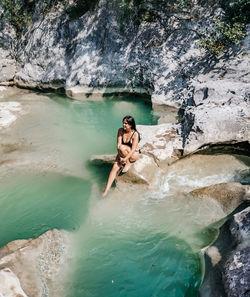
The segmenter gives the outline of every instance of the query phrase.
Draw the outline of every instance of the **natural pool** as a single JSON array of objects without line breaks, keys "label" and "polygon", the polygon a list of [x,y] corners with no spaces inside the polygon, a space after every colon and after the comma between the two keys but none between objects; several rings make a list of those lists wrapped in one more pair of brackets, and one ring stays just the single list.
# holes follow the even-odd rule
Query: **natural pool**
[{"label": "natural pool", "polygon": [[[112,198],[102,199],[100,194],[106,180],[109,168],[95,168],[88,165],[88,160],[92,154],[115,153],[117,128],[121,127],[121,120],[127,114],[134,116],[138,124],[157,124],[157,118],[153,113],[149,104],[142,100],[113,98],[99,101],[73,101],[59,95],[39,96],[32,93],[8,99],[18,101],[29,109],[29,113],[18,120],[5,140],[3,160],[21,160],[22,166],[13,165],[0,167],[0,214],[2,222],[0,226],[0,247],[13,239],[36,237],[52,228],[65,229],[76,233],[77,253],[66,286],[66,297],[106,296],[111,297],[125,296],[134,297],[160,296],[177,297],[196,297],[203,272],[198,249],[209,243],[214,237],[215,230],[203,229],[205,223],[203,213],[196,210],[205,205],[183,204],[183,199],[177,199],[180,195],[176,188],[185,192],[185,180],[200,186],[208,185],[206,176],[211,176],[211,172],[220,170],[219,175],[215,173],[210,182],[228,181],[232,179],[222,161],[214,160],[215,167],[208,169],[201,165],[197,176],[192,171],[197,171],[192,164],[170,171],[168,178],[164,177],[159,191],[151,194],[138,191],[128,191]],[[231,159],[235,163],[239,167],[238,160]],[[178,180],[179,171],[182,178]]]}]

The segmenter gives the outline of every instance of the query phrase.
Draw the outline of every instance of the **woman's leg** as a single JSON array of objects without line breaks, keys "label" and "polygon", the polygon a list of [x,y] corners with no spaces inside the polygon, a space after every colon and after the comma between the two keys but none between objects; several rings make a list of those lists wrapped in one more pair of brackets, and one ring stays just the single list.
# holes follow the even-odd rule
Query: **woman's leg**
[{"label": "woman's leg", "polygon": [[[130,153],[131,149],[130,147],[126,145],[122,145],[119,150],[119,156],[124,157],[125,157]],[[130,160],[127,160],[125,164],[124,163],[124,167],[122,171],[123,172],[127,172],[131,164],[130,165]]]},{"label": "woman's leg", "polygon": [[116,177],[116,175],[121,166],[118,162],[119,161],[115,161],[115,162],[110,172],[107,183],[106,187],[103,193],[102,194],[103,197],[105,197],[110,189]]},{"label": "woman's leg", "polygon": [[131,163],[133,163],[139,159],[140,157],[140,156],[139,152],[134,152],[133,154],[126,163],[122,171],[124,173],[126,173],[129,169],[131,165]]}]

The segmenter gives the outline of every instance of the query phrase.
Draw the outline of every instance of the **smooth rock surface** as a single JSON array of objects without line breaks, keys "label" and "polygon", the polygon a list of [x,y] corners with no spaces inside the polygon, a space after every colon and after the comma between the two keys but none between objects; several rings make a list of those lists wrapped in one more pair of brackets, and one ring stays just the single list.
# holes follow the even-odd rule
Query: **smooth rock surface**
[{"label": "smooth rock surface", "polygon": [[[153,158],[148,156],[142,153],[140,159],[133,163],[126,174],[119,175],[116,177],[116,181],[119,185],[124,184],[130,183],[138,185],[142,185],[153,186],[156,184],[157,177],[160,171],[159,167],[158,167]],[[96,166],[100,166],[114,163],[116,155],[93,155],[89,160],[92,165]]]},{"label": "smooth rock surface", "polygon": [[182,139],[180,133],[180,125],[170,124],[163,124],[155,126],[146,126],[138,125],[137,127],[139,132],[141,136],[140,147],[142,152],[152,157],[159,166],[163,166],[165,164],[170,164],[175,161],[179,159],[182,153]]},{"label": "smooth rock surface", "polygon": [[[67,264],[70,257],[70,240],[69,233],[65,231],[61,231],[54,229],[47,232],[35,239],[12,241],[0,249],[0,269],[6,271],[10,269],[17,277],[25,294],[30,297],[37,297],[41,296],[45,297],[60,296],[63,292],[63,288],[62,284],[65,283],[67,271]],[[8,288],[1,288],[3,290]],[[7,283],[8,285],[9,277]]]},{"label": "smooth rock surface", "polygon": [[0,130],[8,127],[12,124],[17,120],[17,115],[21,113],[23,111],[22,106],[19,102],[0,102]]},{"label": "smooth rock surface", "polygon": [[3,297],[27,297],[27,296],[21,287],[19,280],[15,274],[8,268],[6,268],[0,270],[0,296]]},{"label": "smooth rock surface", "polygon": [[223,210],[227,215],[229,214],[239,206],[242,202],[246,200],[250,200],[250,187],[248,186],[241,185],[240,183],[219,183],[221,184],[216,184],[211,186],[197,189],[192,191],[191,193],[192,195],[201,199],[213,199],[219,202]]}]

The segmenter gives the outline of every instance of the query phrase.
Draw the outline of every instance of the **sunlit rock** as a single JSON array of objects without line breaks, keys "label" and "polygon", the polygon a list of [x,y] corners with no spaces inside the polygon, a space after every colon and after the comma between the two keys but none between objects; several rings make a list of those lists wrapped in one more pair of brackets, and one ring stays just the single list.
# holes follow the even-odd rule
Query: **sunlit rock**
[{"label": "sunlit rock", "polygon": [[10,267],[19,280],[22,288],[26,295],[30,297],[49,296],[62,296],[63,288],[62,284],[64,283],[67,272],[67,265],[70,255],[70,244],[69,233],[54,229],[47,232],[35,239],[12,241],[0,249],[0,269],[7,271]]},{"label": "sunlit rock", "polygon": [[94,88],[89,87],[85,86],[77,86],[66,89],[66,92],[67,96],[76,99],[82,99],[89,100],[87,99],[96,100],[101,99],[106,96],[128,94],[134,94],[139,95],[137,94],[145,95],[149,95],[147,90],[138,87],[134,88],[115,87],[99,88],[98,87]]},{"label": "sunlit rock", "polygon": [[3,268],[5,269],[0,269],[0,296],[3,297],[27,297],[27,296],[21,287],[20,282],[16,275],[8,268]]},{"label": "sunlit rock", "polygon": [[155,126],[146,126],[138,125],[138,130],[141,136],[140,146],[143,153],[148,155],[152,157],[159,166],[164,166],[162,165],[170,164],[180,158],[182,150],[182,139],[180,133],[180,125],[170,124],[162,124]]},{"label": "sunlit rock", "polygon": [[140,159],[133,163],[127,173],[121,175],[121,176],[117,175],[117,182],[120,186],[123,183],[141,184],[143,185],[144,184],[152,187],[153,186],[157,184],[157,179],[159,176],[160,170],[156,163],[155,163],[153,158],[146,155],[142,154]]},{"label": "sunlit rock", "polygon": [[250,188],[249,186],[245,186],[239,183],[222,183],[220,184],[216,184],[211,186],[198,189],[192,191],[191,193],[192,195],[201,199],[213,199],[219,202],[219,203],[226,214],[229,214],[239,206],[242,202],[246,200],[250,200]]},{"label": "sunlit rock", "polygon": [[[131,164],[131,166],[127,172],[123,174],[119,173],[116,178],[117,184],[127,183],[147,185],[154,185],[159,174],[159,168],[152,157],[142,154],[139,160]],[[113,164],[117,155],[93,155],[89,160],[91,164],[96,166]]]},{"label": "sunlit rock", "polygon": [[10,102],[0,102],[0,130],[9,126],[16,121],[18,115],[21,113],[22,109],[22,105],[18,102],[12,102],[8,101]]}]

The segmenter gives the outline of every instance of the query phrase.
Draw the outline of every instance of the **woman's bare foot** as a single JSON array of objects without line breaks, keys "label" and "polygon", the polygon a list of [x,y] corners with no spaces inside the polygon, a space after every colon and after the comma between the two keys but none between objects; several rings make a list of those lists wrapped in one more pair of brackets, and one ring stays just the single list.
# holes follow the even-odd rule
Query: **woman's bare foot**
[{"label": "woman's bare foot", "polygon": [[106,191],[102,192],[102,197],[105,197],[107,195],[108,191],[104,190]]}]

